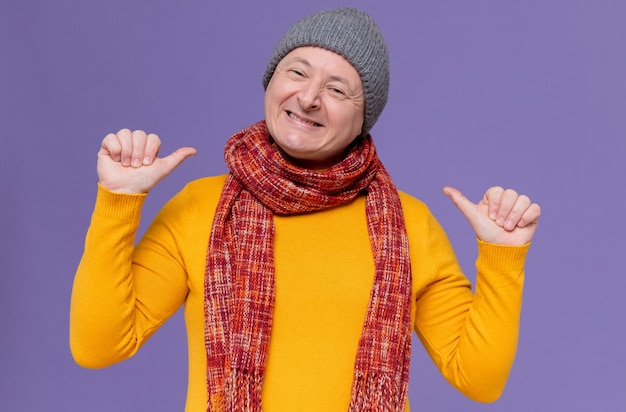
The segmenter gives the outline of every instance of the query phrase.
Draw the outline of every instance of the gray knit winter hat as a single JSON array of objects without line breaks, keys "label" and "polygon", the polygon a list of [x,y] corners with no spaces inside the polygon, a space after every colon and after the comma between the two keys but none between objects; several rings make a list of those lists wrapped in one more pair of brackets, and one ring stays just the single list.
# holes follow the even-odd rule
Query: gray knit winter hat
[{"label": "gray knit winter hat", "polygon": [[306,46],[315,46],[324,48],[340,54],[356,69],[362,80],[364,91],[364,121],[362,129],[362,135],[366,135],[374,125],[381,113],[387,101],[389,85],[389,60],[386,44],[379,29],[371,17],[366,13],[354,8],[342,8],[315,13],[308,16],[291,26],[279,42],[272,55],[263,77],[263,84],[266,89],[278,63],[284,57],[295,48]]}]

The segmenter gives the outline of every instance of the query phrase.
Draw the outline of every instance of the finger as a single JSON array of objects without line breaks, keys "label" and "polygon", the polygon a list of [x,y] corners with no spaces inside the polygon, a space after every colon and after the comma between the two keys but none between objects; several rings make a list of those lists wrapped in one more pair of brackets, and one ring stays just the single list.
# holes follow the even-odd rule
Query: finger
[{"label": "finger", "polygon": [[132,145],[131,166],[134,168],[138,168],[143,164],[143,160],[144,156],[147,137],[146,133],[141,130],[136,130],[132,132]]},{"label": "finger", "polygon": [[133,153],[132,132],[128,129],[122,129],[116,134],[120,147],[120,155],[119,159],[120,163],[124,166],[131,166],[132,151]]},{"label": "finger", "polygon": [[525,227],[531,224],[536,224],[538,221],[541,214],[541,210],[540,206],[536,203],[532,203],[524,212],[519,221],[517,226],[521,227]]},{"label": "finger", "polygon": [[496,219],[495,221],[498,226],[504,227],[506,221],[518,198],[517,192],[511,189],[507,189],[503,191],[501,196],[499,200],[499,204]]},{"label": "finger", "polygon": [[493,186],[486,191],[482,202],[487,204],[488,215],[491,220],[496,221],[498,214],[501,202],[502,195],[504,191],[503,187],[497,186]]},{"label": "finger", "polygon": [[158,156],[161,144],[161,141],[157,134],[152,133],[147,135],[147,139],[143,156],[142,163],[147,166],[153,163],[154,159]]},{"label": "finger", "polygon": [[121,145],[118,138],[116,134],[112,133],[108,133],[104,138],[101,144],[101,148],[98,154],[103,155],[109,156],[113,161],[119,162],[121,158]]},{"label": "finger", "polygon": [[447,186],[443,188],[443,192],[450,198],[455,205],[463,214],[466,218],[470,219],[473,214],[474,214],[476,205],[473,203],[458,190],[451,187]]},{"label": "finger", "polygon": [[519,195],[516,200],[504,222],[503,226],[506,230],[510,231],[517,227],[520,220],[523,215],[530,205],[531,203],[530,199],[524,195]]}]

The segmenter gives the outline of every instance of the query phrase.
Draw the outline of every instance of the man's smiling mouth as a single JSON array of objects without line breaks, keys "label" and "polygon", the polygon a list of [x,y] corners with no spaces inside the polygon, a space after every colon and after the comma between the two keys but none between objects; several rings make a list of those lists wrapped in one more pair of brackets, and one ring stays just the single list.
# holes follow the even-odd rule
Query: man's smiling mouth
[{"label": "man's smiling mouth", "polygon": [[321,127],[322,125],[318,123],[303,119],[298,116],[292,112],[288,111],[287,112],[288,116],[293,119],[299,122],[316,127]]}]

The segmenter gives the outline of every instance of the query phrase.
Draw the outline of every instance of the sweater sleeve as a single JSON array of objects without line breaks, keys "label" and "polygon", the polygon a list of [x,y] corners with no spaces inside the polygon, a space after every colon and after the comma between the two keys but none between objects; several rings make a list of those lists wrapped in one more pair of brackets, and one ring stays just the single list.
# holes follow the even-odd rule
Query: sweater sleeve
[{"label": "sweater sleeve", "polygon": [[171,200],[158,215],[139,244],[135,248],[134,243],[145,195],[129,195],[112,193],[99,186],[94,210],[86,238],[84,252],[76,273],[73,287],[70,314],[70,347],[75,360],[81,366],[93,368],[105,367],[131,357],[154,332],[181,306],[188,292],[185,269],[176,240],[184,230],[184,213],[175,213],[181,194]]},{"label": "sweater sleeve", "polygon": [[447,236],[433,216],[429,214],[427,220],[427,234],[419,249],[425,262],[421,268],[427,280],[416,296],[415,317],[415,329],[427,351],[446,380],[471,399],[482,402],[492,402],[498,399],[504,388],[516,354],[524,274],[524,262],[529,245],[517,247],[494,245],[478,241],[478,251],[475,294],[471,289],[471,284],[462,272]]}]

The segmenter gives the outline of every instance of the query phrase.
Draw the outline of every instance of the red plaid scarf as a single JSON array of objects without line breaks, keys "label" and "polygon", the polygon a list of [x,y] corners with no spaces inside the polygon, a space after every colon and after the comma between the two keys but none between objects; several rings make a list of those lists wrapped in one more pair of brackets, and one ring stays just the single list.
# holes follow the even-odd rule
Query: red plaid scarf
[{"label": "red plaid scarf", "polygon": [[213,223],[209,244],[205,277],[205,342],[207,354],[207,411],[260,411],[263,377],[267,359],[274,303],[273,214],[285,215],[322,210],[348,202],[362,193],[366,193],[366,213],[370,240],[375,263],[375,276],[355,363],[350,411],[403,411],[407,395],[411,342],[411,275],[408,244],[400,200],[393,182],[378,158],[370,136],[358,140],[342,162],[324,171],[307,170],[288,164],[271,144],[265,122],[260,122],[233,135],[226,145],[225,158],[231,172],[224,186]]}]

